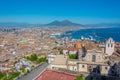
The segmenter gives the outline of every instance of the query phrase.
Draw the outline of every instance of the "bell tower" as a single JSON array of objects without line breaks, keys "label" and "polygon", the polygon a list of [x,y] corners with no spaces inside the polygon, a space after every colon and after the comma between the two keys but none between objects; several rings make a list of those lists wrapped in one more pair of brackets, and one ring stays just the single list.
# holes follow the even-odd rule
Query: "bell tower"
[{"label": "bell tower", "polygon": [[114,51],[114,47],[115,43],[113,39],[111,38],[109,38],[106,42],[106,44],[105,53],[109,55],[112,55]]}]

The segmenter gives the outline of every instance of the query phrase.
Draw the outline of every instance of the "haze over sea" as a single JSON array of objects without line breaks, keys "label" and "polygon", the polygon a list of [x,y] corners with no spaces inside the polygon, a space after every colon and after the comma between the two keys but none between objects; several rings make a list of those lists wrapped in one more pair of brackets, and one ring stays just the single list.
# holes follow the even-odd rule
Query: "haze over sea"
[{"label": "haze over sea", "polygon": [[81,39],[81,37],[86,38],[90,38],[91,37],[97,41],[104,42],[106,41],[106,39],[110,38],[110,37],[114,39],[116,42],[120,42],[120,28],[98,28],[94,29],[83,29],[75,31],[69,31],[65,33],[67,34],[61,36],[64,37],[68,37],[72,39]]}]

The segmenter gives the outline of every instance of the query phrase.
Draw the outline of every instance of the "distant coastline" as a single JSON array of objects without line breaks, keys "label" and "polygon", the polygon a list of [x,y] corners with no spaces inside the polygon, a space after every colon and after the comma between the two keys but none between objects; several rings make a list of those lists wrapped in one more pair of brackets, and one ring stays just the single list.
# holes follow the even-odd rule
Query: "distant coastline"
[{"label": "distant coastline", "polygon": [[116,40],[114,41],[120,42],[120,31],[119,33],[120,29],[120,28],[116,27],[118,28],[110,28],[106,27],[98,28],[92,28],[88,27],[90,28],[85,28],[77,30],[71,31],[66,31],[66,33],[61,36],[63,37],[67,37],[71,39],[76,39],[81,40],[81,36],[83,36],[85,38],[89,38],[89,36],[92,36],[93,38],[94,39],[101,42],[105,42],[107,38],[108,40],[109,37],[113,37],[112,38]]}]

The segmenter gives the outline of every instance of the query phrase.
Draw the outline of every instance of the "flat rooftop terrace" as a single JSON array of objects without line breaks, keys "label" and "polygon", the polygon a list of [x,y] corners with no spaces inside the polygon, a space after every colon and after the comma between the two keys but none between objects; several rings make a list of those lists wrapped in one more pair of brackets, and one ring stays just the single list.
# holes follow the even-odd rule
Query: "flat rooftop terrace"
[{"label": "flat rooftop terrace", "polygon": [[70,74],[68,74],[61,72],[51,70],[47,70],[41,74],[36,80],[74,80],[78,77],[77,76]]}]

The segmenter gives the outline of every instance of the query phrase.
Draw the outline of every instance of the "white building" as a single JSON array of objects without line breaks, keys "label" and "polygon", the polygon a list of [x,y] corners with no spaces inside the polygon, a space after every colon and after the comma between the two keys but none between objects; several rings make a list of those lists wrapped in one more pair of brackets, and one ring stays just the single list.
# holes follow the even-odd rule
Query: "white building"
[{"label": "white building", "polygon": [[48,56],[48,62],[49,64],[53,62],[56,56],[56,54],[52,53],[51,52]]},{"label": "white building", "polygon": [[[111,65],[110,67],[110,64],[108,64],[108,61],[110,61],[110,56],[105,56],[107,55],[105,54],[114,56],[116,54],[113,54],[114,50],[114,45],[115,43],[112,38],[111,39],[110,37],[106,43],[105,49],[106,47],[105,53],[104,53],[99,46],[96,47],[92,49],[90,48],[91,49],[87,48],[83,48],[87,46],[88,45],[84,46],[80,47],[82,48],[63,48],[63,51],[64,55],[59,55],[56,56],[55,59],[51,65],[51,67],[49,68],[54,69],[62,68],[67,69],[73,71],[88,73],[94,72],[99,74],[108,75],[108,73],[110,69]],[[69,58],[65,56],[65,55],[69,56],[68,55],[73,53],[75,54],[76,53],[77,53],[76,56],[77,54],[77,59],[69,59]],[[72,52],[70,51],[78,51],[76,52]],[[115,59],[117,58],[113,58],[111,59]]]},{"label": "white building", "polygon": [[111,38],[109,38],[106,42],[106,44],[105,53],[110,56],[111,55],[112,55],[114,51],[114,47],[115,43],[113,39]]},{"label": "white building", "polygon": [[31,66],[30,61],[27,60],[23,58],[21,59],[20,59],[19,63],[17,63],[16,62],[15,67],[18,72],[21,72],[20,68],[21,69],[23,67],[27,70],[31,71],[29,70],[31,70]]},{"label": "white building", "polygon": [[[72,71],[76,71],[88,73],[92,72],[94,69],[97,69],[96,71],[98,71],[98,73],[107,74],[109,69],[108,63],[107,65],[104,60],[104,59],[103,55],[104,57],[104,53],[101,52],[103,51],[93,50],[95,49],[91,50],[88,50],[86,55],[84,56],[86,57],[79,57],[82,59],[69,59],[67,65],[68,63],[68,69]],[[101,69],[98,69],[96,68],[98,67]]]},{"label": "white building", "polygon": [[67,57],[64,55],[57,55],[54,61],[53,60],[53,64],[52,62],[50,66],[51,69],[55,69],[62,68],[67,69]]},{"label": "white building", "polygon": [[63,52],[63,54],[67,55],[70,54],[76,54],[78,49],[73,47],[65,47],[67,48],[62,48]]}]

